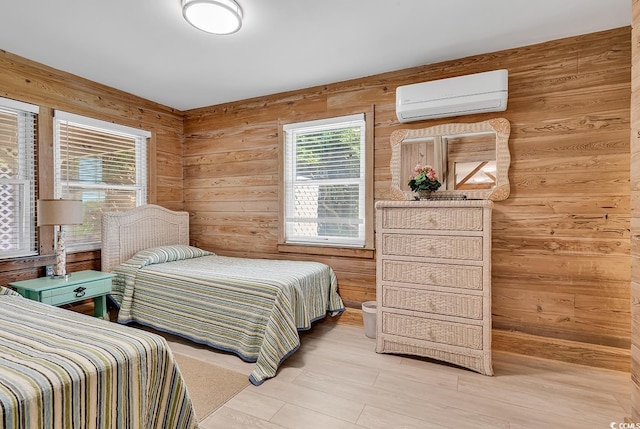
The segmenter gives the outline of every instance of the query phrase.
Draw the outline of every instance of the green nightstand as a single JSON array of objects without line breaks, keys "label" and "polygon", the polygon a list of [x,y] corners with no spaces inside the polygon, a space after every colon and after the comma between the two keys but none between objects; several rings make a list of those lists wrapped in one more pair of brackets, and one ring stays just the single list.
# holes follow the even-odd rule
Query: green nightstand
[{"label": "green nightstand", "polygon": [[111,293],[112,278],[114,274],[90,270],[71,273],[68,279],[46,277],[9,283],[19,293],[26,298],[56,306],[72,303],[90,298],[94,298],[94,316],[108,320],[107,316],[106,295]]}]

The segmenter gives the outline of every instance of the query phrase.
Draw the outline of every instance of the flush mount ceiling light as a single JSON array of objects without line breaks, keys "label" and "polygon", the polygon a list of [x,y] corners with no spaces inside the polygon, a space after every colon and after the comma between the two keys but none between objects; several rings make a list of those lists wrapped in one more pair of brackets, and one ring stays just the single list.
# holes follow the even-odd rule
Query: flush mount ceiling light
[{"label": "flush mount ceiling light", "polygon": [[190,24],[199,29],[206,32],[219,35],[236,33],[242,25],[242,10],[238,4],[233,0],[182,0],[183,8],[183,16]]}]

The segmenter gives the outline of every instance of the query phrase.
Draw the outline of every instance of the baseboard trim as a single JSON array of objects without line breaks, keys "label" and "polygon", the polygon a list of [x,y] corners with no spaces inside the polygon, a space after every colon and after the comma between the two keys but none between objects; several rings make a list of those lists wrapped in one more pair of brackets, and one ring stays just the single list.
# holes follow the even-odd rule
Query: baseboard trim
[{"label": "baseboard trim", "polygon": [[362,313],[361,309],[346,307],[345,311],[339,316],[334,318],[328,318],[327,321],[332,321],[338,324],[348,325],[353,326],[360,327],[364,328],[364,322]]},{"label": "baseboard trim", "polygon": [[512,353],[521,354],[565,362],[624,372],[630,372],[631,364],[630,350],[622,348],[613,347],[574,341],[544,337],[523,333],[503,330],[493,329],[492,334],[492,350],[498,350]]}]

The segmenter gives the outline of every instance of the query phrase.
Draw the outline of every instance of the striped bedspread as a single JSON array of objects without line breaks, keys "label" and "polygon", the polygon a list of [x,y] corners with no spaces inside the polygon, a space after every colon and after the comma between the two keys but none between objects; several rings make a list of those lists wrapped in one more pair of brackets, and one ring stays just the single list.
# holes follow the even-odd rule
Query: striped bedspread
[{"label": "striped bedspread", "polygon": [[127,428],[131,429],[148,428],[161,429],[197,428],[197,421],[185,385],[164,339],[156,335],[25,299],[6,288],[0,287],[0,427],[7,429]]},{"label": "striped bedspread", "polygon": [[279,364],[300,346],[298,330],[310,329],[312,322],[329,314],[337,315],[345,309],[337,291],[336,276],[330,267],[322,263],[222,257],[190,246],[167,246],[138,252],[133,258],[115,269],[113,298],[120,304],[119,323],[136,322],[219,349],[232,352],[248,362],[257,362],[249,378],[253,384],[260,385],[265,379],[275,376]]}]

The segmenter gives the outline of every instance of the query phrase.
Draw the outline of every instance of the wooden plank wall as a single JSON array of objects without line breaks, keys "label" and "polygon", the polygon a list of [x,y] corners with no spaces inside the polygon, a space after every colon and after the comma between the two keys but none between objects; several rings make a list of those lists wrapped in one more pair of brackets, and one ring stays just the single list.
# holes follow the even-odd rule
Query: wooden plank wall
[{"label": "wooden plank wall", "polygon": [[630,115],[631,125],[630,141],[631,163],[630,169],[631,191],[631,288],[631,316],[632,320],[631,371],[632,376],[631,397],[632,413],[631,422],[640,422],[640,0],[632,0],[632,22],[631,95]]},{"label": "wooden plank wall", "polygon": [[[185,113],[184,207],[191,212],[191,240],[195,244],[224,255],[277,258],[316,259],[332,265],[338,274],[341,296],[352,306],[375,298],[375,263],[373,259],[292,254],[278,254],[278,120],[305,120],[310,115],[334,115],[342,110],[375,107],[375,200],[389,199],[389,136],[395,129],[425,127],[447,122],[474,122],[501,115],[511,121],[511,198],[496,204],[493,223],[493,292],[494,348],[628,371],[630,340],[630,214],[629,209],[630,27],[576,37],[388,73],[324,86],[192,110]],[[395,90],[396,86],[503,68],[509,70],[509,100],[506,112],[400,125],[395,116]]]},{"label": "wooden plank wall", "polygon": [[[51,147],[53,140],[52,113],[56,109],[143,129],[153,132],[149,144],[149,200],[171,209],[182,209],[182,147],[183,119],[182,112],[143,99],[40,64],[7,52],[0,50],[0,96],[42,106],[38,122],[39,133],[38,186],[41,197],[52,197],[54,169],[51,165]],[[52,263],[52,257],[32,257],[0,262],[0,285],[5,285],[10,281],[28,279],[44,275],[43,265]],[[68,254],[67,272],[100,268],[100,251]],[[48,235],[49,245],[43,250],[52,252],[52,234],[43,230],[41,236]]]},{"label": "wooden plank wall", "polygon": [[[192,214],[192,241],[219,253],[240,256],[318,259],[333,265],[339,276],[341,294],[351,306],[375,298],[375,262],[365,258],[331,257],[316,258],[310,255],[280,254],[276,250],[278,221],[278,121],[375,106],[375,199],[387,199],[389,186],[389,136],[394,129],[430,126],[448,121],[476,121],[499,115],[511,120],[511,198],[497,204],[494,216],[493,277],[494,348],[624,370],[628,369],[631,337],[629,301],[630,265],[629,148],[631,36],[629,27],[384,74],[341,83],[190,111],[183,113],[7,53],[0,50],[0,95],[39,105],[149,129],[153,132],[150,168],[157,179],[150,184],[151,200],[172,209],[188,209]],[[509,106],[507,112],[400,125],[394,114],[395,86],[500,68],[509,69]],[[47,257],[0,263],[0,283],[39,276]],[[69,255],[69,271],[99,267],[99,251]],[[187,144],[182,158],[183,129]]]}]

